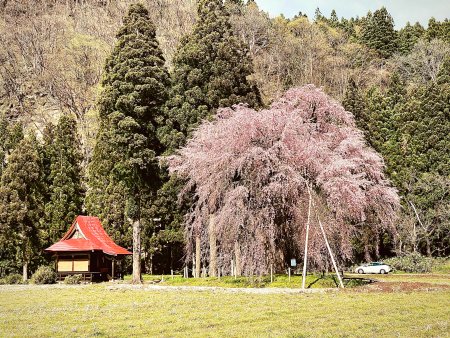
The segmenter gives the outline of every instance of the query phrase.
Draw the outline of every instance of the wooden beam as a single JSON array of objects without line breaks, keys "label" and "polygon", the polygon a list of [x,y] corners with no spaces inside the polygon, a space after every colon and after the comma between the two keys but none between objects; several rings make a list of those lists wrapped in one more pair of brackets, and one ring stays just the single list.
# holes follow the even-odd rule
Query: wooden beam
[{"label": "wooden beam", "polygon": [[334,256],[332,252],[331,248],[328,242],[327,237],[325,232],[321,221],[318,214],[316,213],[320,228],[324,238],[326,245],[327,248],[331,258],[333,266],[337,275],[339,282],[341,287],[344,288],[343,282],[338,270],[337,265],[335,261]]},{"label": "wooden beam", "polygon": [[307,184],[308,194],[309,195],[308,212],[306,228],[305,248],[304,255],[303,273],[302,276],[302,289],[305,289],[306,275],[307,264],[308,246],[309,237],[310,221],[311,212],[312,200],[311,190],[309,184]]}]

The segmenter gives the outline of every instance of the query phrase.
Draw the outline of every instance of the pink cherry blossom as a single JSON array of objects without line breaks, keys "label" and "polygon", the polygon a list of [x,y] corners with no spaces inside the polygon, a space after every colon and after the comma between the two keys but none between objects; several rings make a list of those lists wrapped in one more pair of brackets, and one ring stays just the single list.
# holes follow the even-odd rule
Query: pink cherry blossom
[{"label": "pink cherry blossom", "polygon": [[366,222],[378,231],[392,231],[399,203],[397,192],[390,185],[384,174],[384,164],[382,158],[366,144],[360,131],[356,128],[353,115],[313,85],[291,89],[268,109],[259,112],[242,105],[221,109],[213,121],[205,121],[196,131],[185,147],[168,159],[170,171],[187,178],[185,193],[194,191],[194,204],[185,219],[187,257],[192,257],[196,235],[201,237],[203,265],[207,266],[209,257],[209,216],[215,214],[215,236],[217,243],[217,265],[228,273],[233,258],[236,242],[240,249],[240,261],[242,272],[246,274],[266,274],[271,264],[281,270],[291,257],[302,259],[309,200],[307,185],[312,186],[314,209],[311,225],[308,258],[315,267],[323,267],[328,264],[326,248],[317,223],[317,216],[321,219],[333,250],[341,261],[352,258],[351,240],[357,233],[357,227]]}]

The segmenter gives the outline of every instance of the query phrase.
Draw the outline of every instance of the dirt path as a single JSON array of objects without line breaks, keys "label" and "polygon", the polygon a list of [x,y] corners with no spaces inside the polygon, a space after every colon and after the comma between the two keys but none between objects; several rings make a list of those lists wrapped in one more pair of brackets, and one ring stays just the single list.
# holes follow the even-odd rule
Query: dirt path
[{"label": "dirt path", "polygon": [[335,292],[339,290],[336,288],[325,288],[309,289],[279,288],[237,288],[215,287],[193,286],[175,286],[153,285],[142,285],[120,284],[113,285],[110,285],[105,288],[112,291],[125,290],[156,291],[177,292],[182,291],[205,292],[239,293],[258,294],[305,294],[320,293]]},{"label": "dirt path", "polygon": [[[290,288],[236,288],[216,287],[194,286],[178,286],[156,285],[142,284],[144,285],[135,285],[124,283],[101,283],[94,286],[104,286],[106,290],[113,291],[136,290],[134,291],[178,292],[182,291],[203,292],[243,293],[254,294],[304,294],[320,293],[335,292],[339,290],[337,288],[305,289],[306,290]],[[86,288],[92,286],[92,284],[70,285],[63,284],[41,285],[27,284],[29,285],[0,285],[0,292],[5,291],[19,291],[28,290],[51,289],[65,289]]]},{"label": "dirt path", "polygon": [[330,293],[343,291],[346,292],[381,292],[385,293],[398,292],[427,291],[425,292],[435,291],[450,290],[450,285],[446,285],[437,283],[430,283],[411,281],[398,281],[380,280],[364,286],[343,289],[333,288],[314,288],[310,289],[288,288],[273,288],[269,287],[261,288],[242,288],[220,287],[196,286],[181,286],[159,285],[150,284],[136,285],[121,282],[111,283],[71,285],[64,284],[42,285],[26,284],[28,285],[0,285],[0,292],[5,291],[40,290],[41,289],[75,289],[93,287],[102,288],[103,286],[106,290],[113,291],[123,291],[130,290],[134,291],[165,292],[178,292],[182,291],[197,292],[229,293],[232,294],[238,293],[257,294],[317,294]]}]

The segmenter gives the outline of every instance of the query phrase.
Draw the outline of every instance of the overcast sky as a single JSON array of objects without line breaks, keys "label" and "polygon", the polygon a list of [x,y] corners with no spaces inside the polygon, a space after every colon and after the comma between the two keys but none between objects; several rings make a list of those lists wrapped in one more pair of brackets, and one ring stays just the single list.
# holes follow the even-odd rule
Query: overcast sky
[{"label": "overcast sky", "polygon": [[323,15],[329,17],[332,9],[335,9],[339,18],[343,17],[347,18],[359,16],[364,16],[369,10],[373,11],[383,6],[385,6],[393,18],[397,29],[405,25],[407,21],[414,23],[418,20],[422,25],[427,26],[429,17],[434,17],[440,21],[450,16],[450,0],[339,0],[256,0],[260,8],[265,11],[270,13],[271,16],[276,16],[282,13],[287,17],[292,17],[300,11],[307,14],[310,19],[314,17],[315,8],[319,7]]}]

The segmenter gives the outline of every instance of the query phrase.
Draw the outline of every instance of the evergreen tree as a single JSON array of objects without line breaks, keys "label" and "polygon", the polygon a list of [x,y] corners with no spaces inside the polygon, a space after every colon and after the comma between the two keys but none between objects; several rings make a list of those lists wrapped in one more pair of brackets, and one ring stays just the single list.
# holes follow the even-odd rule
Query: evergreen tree
[{"label": "evergreen tree", "polygon": [[403,197],[403,213],[408,217],[416,222],[417,237],[411,245],[412,249],[431,255],[433,247],[439,255],[448,254],[446,237],[450,231],[449,223],[447,217],[450,206],[448,199],[448,178],[450,174],[450,156],[448,150],[450,146],[450,93],[449,89],[450,69],[450,62],[446,60],[441,68],[436,82],[431,81],[426,85],[414,88],[406,93],[405,85],[396,74],[392,77],[387,91],[384,93],[376,89],[369,91],[367,98],[367,111],[368,121],[366,131],[369,143],[381,154],[385,160],[390,178]]},{"label": "evergreen tree", "polygon": [[338,18],[337,15],[336,11],[333,9],[331,12],[330,19],[328,21],[329,25],[332,27],[336,28],[340,26],[340,23]]},{"label": "evergreen tree", "polygon": [[23,277],[26,281],[28,277],[28,267],[30,263],[35,256],[36,251],[40,249],[39,232],[39,226],[42,215],[43,207],[42,192],[42,176],[41,163],[39,154],[38,143],[34,135],[29,135],[27,138],[22,140],[8,158],[8,165],[3,174],[0,185],[0,234],[1,246],[11,253],[14,253],[19,263],[23,268]]},{"label": "evergreen tree", "polygon": [[405,89],[405,85],[397,74],[395,74],[391,77],[387,92],[384,93],[376,88],[369,91],[367,99],[368,103],[367,124],[367,138],[369,143],[379,152],[384,155],[385,153],[386,147],[390,147],[389,143],[398,136],[396,133],[398,127],[396,123],[398,117],[398,113],[402,111],[402,104],[404,103],[406,94]]},{"label": "evergreen tree", "polygon": [[[108,210],[115,210],[116,222],[125,222],[132,226],[133,236],[133,283],[140,283],[141,275],[141,239],[142,207],[149,204],[149,200],[153,199],[159,186],[159,169],[156,157],[163,149],[156,136],[157,121],[161,121],[161,107],[165,104],[169,82],[168,73],[164,66],[165,61],[157,41],[155,28],[145,7],[139,4],[130,5],[128,13],[124,19],[124,25],[117,35],[117,43],[106,63],[103,81],[103,92],[99,101],[99,109],[101,122],[90,170],[90,188],[87,204],[90,213],[96,213],[108,203]],[[116,229],[120,229],[120,225],[116,225]]]},{"label": "evergreen tree", "polygon": [[315,22],[319,22],[322,21],[327,22],[327,18],[323,15],[319,7],[318,6],[315,10],[314,19]]},{"label": "evergreen tree", "polygon": [[450,20],[446,19],[442,22],[436,21],[436,19],[435,18],[431,18],[428,23],[428,27],[425,33],[425,37],[430,41],[437,38],[445,41],[450,44]]},{"label": "evergreen tree", "polygon": [[68,225],[72,223],[76,215],[80,214],[83,200],[83,191],[81,183],[81,163],[82,157],[80,149],[80,143],[77,134],[77,127],[75,119],[66,115],[62,115],[54,131],[48,128],[44,136],[44,156],[43,163],[44,173],[48,170],[46,179],[48,186],[47,196],[49,200],[45,207],[45,227],[47,228],[49,244],[59,240],[66,230]]},{"label": "evergreen tree", "polygon": [[0,178],[2,173],[6,167],[7,161],[8,156],[17,145],[23,138],[23,128],[21,123],[15,123],[11,124],[7,119],[7,115],[3,113],[4,114],[0,114]]},{"label": "evergreen tree", "polygon": [[183,145],[193,129],[204,119],[213,115],[219,107],[227,107],[239,103],[245,103],[253,107],[261,105],[260,93],[248,78],[253,72],[252,64],[247,47],[234,35],[230,22],[230,15],[221,0],[200,0],[198,4],[198,20],[192,33],[184,38],[178,51],[173,60],[174,68],[172,75],[172,88],[168,108],[168,123],[160,129],[159,134],[161,141],[172,151]]},{"label": "evergreen tree", "polygon": [[[11,123],[8,119],[6,114],[1,114],[0,117],[0,183],[3,172],[7,169],[8,158],[17,145],[23,138],[23,129],[21,123]],[[14,251],[14,246],[10,247],[9,244],[12,244],[11,238],[8,233],[2,230],[1,220],[0,222],[0,276],[6,273],[14,272],[17,268],[17,260]]]},{"label": "evergreen tree", "polygon": [[363,23],[361,37],[362,42],[370,48],[376,50],[382,58],[389,58],[397,49],[397,33],[394,28],[394,21],[384,6],[380,9],[375,11],[373,14],[369,13]]},{"label": "evergreen tree", "polygon": [[400,53],[404,54],[408,54],[412,49],[414,45],[418,42],[419,38],[423,35],[425,31],[423,27],[417,22],[413,27],[408,21],[404,28],[401,29],[398,34],[398,49]]},{"label": "evergreen tree", "polygon": [[7,146],[8,136],[8,122],[4,113],[3,115],[0,115],[0,179],[2,174],[2,173],[6,165]]},{"label": "evergreen tree", "polygon": [[[230,21],[230,11],[243,5],[241,1],[227,1],[224,6],[221,0],[201,0],[198,4],[198,20],[191,34],[183,39],[173,61],[174,67],[172,74],[172,87],[169,101],[167,105],[167,117],[159,130],[159,137],[167,148],[165,153],[170,153],[185,144],[186,140],[201,121],[214,115],[219,107],[226,107],[243,102],[253,107],[261,106],[261,100],[259,91],[249,78],[254,71],[247,47],[234,35]],[[151,244],[151,248],[167,245],[167,239],[173,241],[169,244],[171,252],[179,252],[183,244],[181,240],[183,232],[182,225],[183,215],[188,207],[186,203],[180,207],[177,202],[177,196],[182,183],[175,177],[171,177],[158,192],[158,199],[153,210],[153,217],[161,220],[160,229],[165,229],[160,233],[148,228],[155,235]],[[247,6],[255,3],[248,1]]]},{"label": "evergreen tree", "polygon": [[[401,81],[399,76],[395,74],[391,78],[387,91],[383,92],[377,88],[372,88],[365,97],[360,93],[354,81],[350,80],[343,104],[346,110],[353,112],[355,116],[356,124],[364,133],[369,144],[376,150],[383,155],[387,165],[387,172],[392,176],[395,171],[396,161],[398,158],[398,127],[397,123],[399,113],[402,109],[406,93],[404,89],[405,85]],[[355,253],[366,260],[372,259],[373,253],[377,259],[382,251],[387,250],[384,238],[389,235],[385,232],[374,231],[375,227],[372,219],[369,216],[366,221],[362,222],[358,227],[358,231],[359,235],[354,239],[354,247]]]},{"label": "evergreen tree", "polygon": [[367,116],[365,104],[363,95],[360,92],[353,78],[352,77],[349,81],[343,102],[343,107],[348,111],[352,112],[355,118],[356,123],[358,127],[364,131],[368,131],[367,120]]}]

